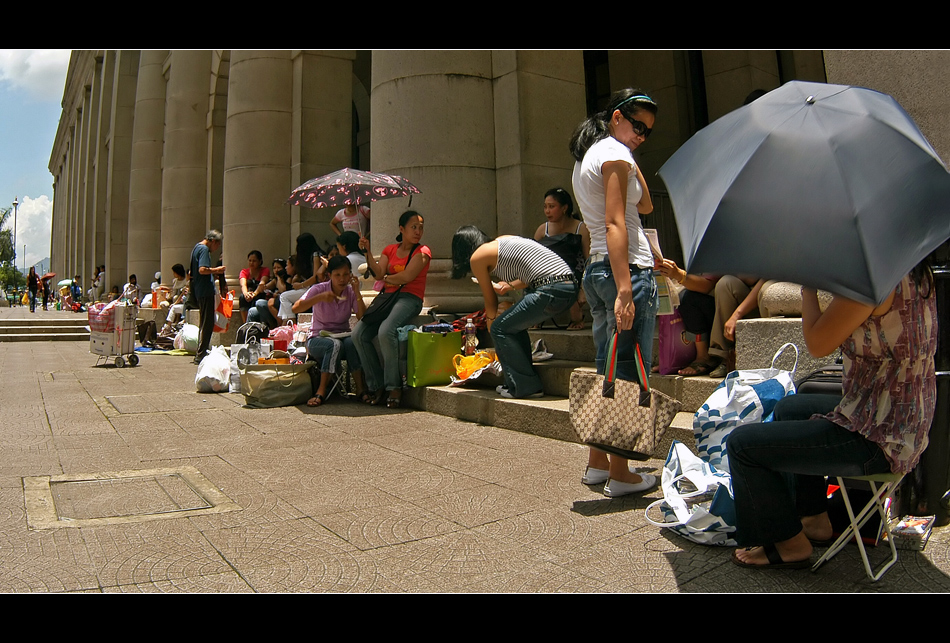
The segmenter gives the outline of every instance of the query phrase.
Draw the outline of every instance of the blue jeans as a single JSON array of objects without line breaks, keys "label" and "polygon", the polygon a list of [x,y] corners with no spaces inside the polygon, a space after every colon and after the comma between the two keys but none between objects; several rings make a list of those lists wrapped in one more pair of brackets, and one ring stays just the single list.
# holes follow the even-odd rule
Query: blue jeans
[{"label": "blue jeans", "polygon": [[558,282],[527,290],[521,301],[499,315],[493,322],[490,332],[494,342],[498,359],[501,364],[506,387],[511,395],[517,398],[525,397],[543,390],[542,383],[532,364],[531,353],[531,345],[528,329],[537,324],[570,308],[577,299],[577,288],[572,282]]},{"label": "blue jeans", "polygon": [[[775,422],[738,426],[728,437],[727,443],[736,511],[736,540],[740,546],[766,545],[790,539],[802,530],[801,517],[817,515],[827,510],[826,485],[824,476],[860,476],[891,472],[890,464],[879,446],[856,433],[823,419],[808,419],[815,413],[824,414],[834,410],[841,396],[802,394],[783,398],[775,407]],[[789,484],[789,477],[795,482],[792,489]]]},{"label": "blue jeans", "polygon": [[[399,352],[398,329],[409,323],[421,312],[423,301],[419,297],[406,293],[400,293],[387,318],[379,324],[369,325],[360,320],[355,326],[352,337],[361,361],[369,390],[377,391],[384,387],[388,391],[403,387],[399,371]],[[379,352],[372,341],[378,337]]]},{"label": "blue jeans", "polygon": [[[637,382],[635,348],[639,345],[645,369],[650,373],[657,311],[659,302],[657,289],[652,268],[641,269],[633,266],[630,271],[635,315],[632,330],[621,332],[619,336],[616,375],[620,379]],[[583,285],[593,320],[593,340],[597,350],[596,359],[597,373],[604,374],[607,344],[616,327],[614,308],[617,292],[609,260],[590,263],[586,269]]]},{"label": "blue jeans", "polygon": [[248,309],[247,321],[263,323],[272,329],[280,325],[270,312],[267,305],[268,299],[258,299],[254,304],[254,306]]},{"label": "blue jeans", "polygon": [[316,336],[308,338],[307,345],[308,358],[320,364],[320,372],[335,373],[337,364],[341,358],[341,354],[345,355],[350,373],[361,370],[361,360],[351,337],[337,339],[326,337]]}]

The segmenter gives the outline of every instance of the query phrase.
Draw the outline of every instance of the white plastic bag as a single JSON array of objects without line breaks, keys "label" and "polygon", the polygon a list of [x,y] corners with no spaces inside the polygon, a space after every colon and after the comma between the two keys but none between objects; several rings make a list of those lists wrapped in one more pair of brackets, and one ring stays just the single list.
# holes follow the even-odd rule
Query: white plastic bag
[{"label": "white plastic bag", "polygon": [[174,340],[174,348],[177,349],[185,350],[191,353],[197,353],[199,338],[199,330],[198,326],[185,323],[180,331],[176,336]]},{"label": "white plastic bag", "polygon": [[199,365],[195,381],[197,391],[202,393],[213,392],[227,392],[229,387],[230,373],[230,360],[224,347],[216,346],[208,355],[204,357]]},{"label": "white plastic bag", "polygon": [[[664,498],[649,504],[645,511],[646,520],[656,526],[669,528],[691,541],[711,546],[735,546],[735,507],[732,493],[731,476],[697,457],[681,442],[674,440],[662,471],[661,484]],[[663,512],[663,521],[654,520],[648,513],[656,506]]]},{"label": "white plastic bag", "polygon": [[[729,435],[736,426],[771,421],[771,415],[777,402],[788,395],[795,393],[794,374],[797,368],[798,348],[794,343],[785,343],[775,354],[770,368],[732,371],[694,414],[693,427],[698,456],[721,471],[729,472],[726,444]],[[795,350],[795,362],[790,372],[776,368],[775,363],[788,346]]]}]

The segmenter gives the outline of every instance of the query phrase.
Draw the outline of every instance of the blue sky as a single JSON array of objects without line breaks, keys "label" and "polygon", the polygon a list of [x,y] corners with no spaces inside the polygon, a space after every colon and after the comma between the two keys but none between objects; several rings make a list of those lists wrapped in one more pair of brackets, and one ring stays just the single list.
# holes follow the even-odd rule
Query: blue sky
[{"label": "blue sky", "polygon": [[[61,112],[61,104],[70,50],[0,50],[0,208],[10,207],[15,197],[19,199],[17,222],[17,265],[23,266],[23,245],[26,244],[26,266],[31,265],[50,254],[50,223],[52,207],[52,177],[47,167]],[[12,228],[12,216],[8,227]]]}]

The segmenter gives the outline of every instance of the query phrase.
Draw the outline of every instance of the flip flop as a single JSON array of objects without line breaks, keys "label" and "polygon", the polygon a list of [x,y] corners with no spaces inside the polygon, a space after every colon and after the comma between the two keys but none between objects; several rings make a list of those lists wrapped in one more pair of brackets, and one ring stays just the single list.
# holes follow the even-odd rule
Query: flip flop
[{"label": "flip flop", "polygon": [[368,391],[364,391],[357,395],[357,399],[361,402],[365,404],[370,404],[374,398]]},{"label": "flip flop", "polygon": [[803,569],[811,567],[811,562],[809,558],[801,561],[785,562],[781,557],[774,544],[769,544],[762,546],[768,560],[768,564],[764,565],[752,564],[744,562],[737,558],[736,551],[733,551],[731,559],[734,564],[741,567],[757,569]]},{"label": "flip flop", "polygon": [[[680,376],[685,377],[705,376],[714,370],[719,365],[714,362],[707,362],[696,360],[683,369],[679,369],[677,372]],[[690,374],[683,373],[682,371],[687,369],[692,369],[694,372]]]},{"label": "flip flop", "polygon": [[396,409],[400,408],[401,402],[401,396],[399,397],[389,397],[386,401],[386,407],[390,409]]},{"label": "flip flop", "polygon": [[583,320],[573,321],[568,325],[567,330],[571,331],[580,330],[585,330],[585,324]]},{"label": "flip flop", "polygon": [[321,405],[325,402],[325,395],[318,394],[307,401],[307,407],[317,407]]}]

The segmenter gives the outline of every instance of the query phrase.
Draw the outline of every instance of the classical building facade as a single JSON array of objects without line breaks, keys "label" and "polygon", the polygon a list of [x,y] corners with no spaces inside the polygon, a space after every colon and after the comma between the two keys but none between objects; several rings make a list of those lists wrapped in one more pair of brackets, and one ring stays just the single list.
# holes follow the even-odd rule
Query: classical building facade
[{"label": "classical building facade", "polygon": [[[210,227],[224,232],[222,259],[234,285],[251,249],[261,250],[266,261],[293,253],[295,236],[307,230],[326,246],[334,238],[328,223],[334,212],[286,205],[291,190],[311,178],[347,167],[404,175],[421,189],[411,206],[425,216],[425,238],[434,256],[427,299],[447,310],[471,307],[479,300],[473,284],[448,281],[450,239],[458,225],[476,224],[490,234],[531,234],[542,221],[542,194],[554,185],[569,188],[573,163],[566,146],[574,127],[613,90],[633,85],[649,92],[660,106],[654,134],[636,153],[658,205],[647,225],[659,228],[664,251],[677,258],[680,244],[656,169],[695,131],[738,106],[753,89],[772,89],[792,79],[862,85],[893,94],[911,114],[944,159],[950,151],[950,131],[945,116],[950,98],[950,52],[734,51],[118,51],[73,51],[66,80],[62,115],[48,166],[54,178],[51,270],[62,275],[80,275],[88,283],[96,265],[107,266],[107,286],[124,283],[131,272],[146,284],[158,269],[168,281],[173,263],[187,264],[192,248]],[[376,253],[397,234],[397,219],[409,202],[395,198],[372,204],[373,249]]]}]

